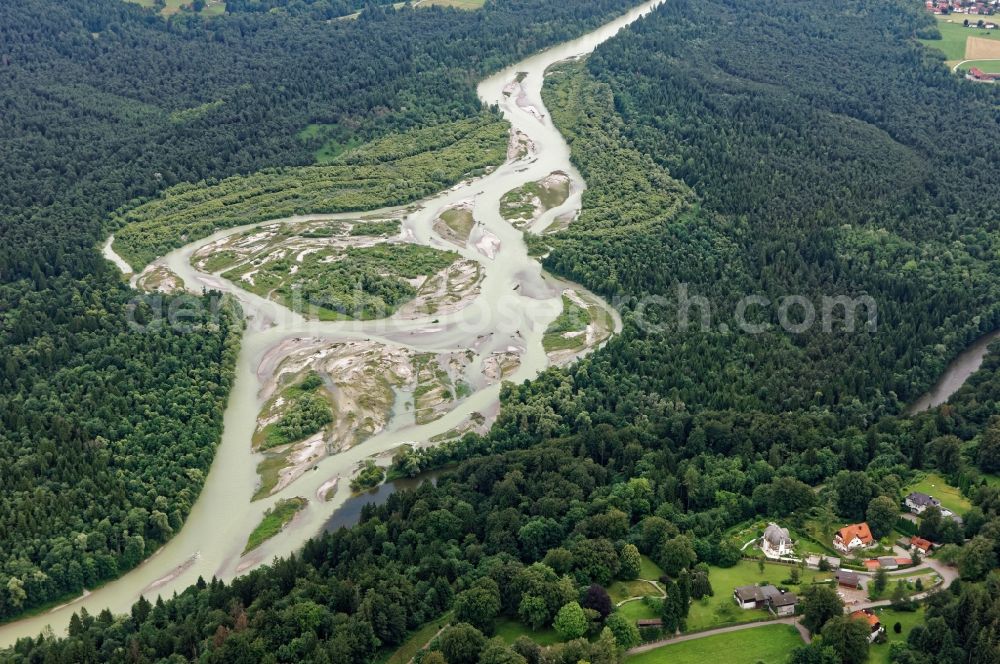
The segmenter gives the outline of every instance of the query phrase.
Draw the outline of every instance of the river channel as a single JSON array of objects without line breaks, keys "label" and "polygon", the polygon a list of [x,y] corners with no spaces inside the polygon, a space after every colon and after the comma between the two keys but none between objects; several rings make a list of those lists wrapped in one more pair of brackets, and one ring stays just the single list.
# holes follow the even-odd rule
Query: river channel
[{"label": "river channel", "polygon": [[[70,603],[38,615],[0,627],[0,648],[19,638],[36,635],[48,626],[61,635],[73,613],[85,607],[92,615],[107,607],[117,614],[127,612],[140,595],[167,597],[194,583],[200,577],[228,580],[276,557],[291,554],[325,527],[338,525],[335,514],[352,496],[348,480],[366,458],[383,458],[404,443],[424,443],[457,427],[473,413],[496,412],[500,385],[483,385],[442,417],[427,424],[406,423],[389,427],[360,444],[321,460],[295,482],[263,500],[252,500],[258,482],[257,467],[261,457],[251,451],[251,440],[263,402],[263,388],[271,379],[276,356],[306,339],[340,342],[370,340],[423,352],[473,351],[479,366],[488,354],[517,346],[522,348],[519,367],[509,379],[515,382],[532,379],[550,364],[542,345],[542,335],[562,309],[562,290],[569,285],[543,273],[540,263],[528,254],[522,233],[499,215],[500,199],[506,192],[559,171],[570,175],[569,199],[536,221],[531,230],[540,231],[556,218],[567,218],[578,212],[585,183],[570,161],[570,149],[552,122],[540,96],[545,70],[555,63],[583,56],[664,1],[651,0],[586,35],[538,53],[487,78],[477,86],[483,103],[498,106],[515,131],[530,139],[533,147],[529,155],[508,161],[488,175],[458,185],[431,198],[399,209],[375,212],[401,217],[403,229],[412,241],[434,247],[455,250],[432,230],[439,212],[457,204],[471,204],[477,224],[461,256],[482,264],[485,275],[479,294],[467,307],[435,318],[321,322],[307,319],[281,305],[253,294],[218,276],[199,272],[191,264],[192,255],[207,244],[253,228],[230,228],[192,243],[155,261],[169,268],[195,293],[206,287],[232,294],[240,301],[248,321],[236,368],[236,377],[225,412],[223,436],[202,492],[183,526],[173,539],[137,568]],[[275,501],[297,495],[310,501],[286,529],[247,556],[242,555],[248,536]],[[110,237],[102,251],[127,274],[128,265],[113,252]],[[313,215],[291,219],[357,219],[357,214]],[[336,480],[336,486],[325,501],[318,496]],[[620,331],[621,319],[609,308],[616,332]],[[345,524],[357,517],[345,514]]]}]

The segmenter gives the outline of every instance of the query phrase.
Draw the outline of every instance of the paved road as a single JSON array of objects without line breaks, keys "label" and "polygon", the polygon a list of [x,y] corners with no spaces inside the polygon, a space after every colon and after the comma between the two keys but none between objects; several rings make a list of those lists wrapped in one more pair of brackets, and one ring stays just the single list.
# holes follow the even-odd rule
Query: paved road
[{"label": "paved road", "polygon": [[778,624],[785,624],[795,626],[802,637],[805,643],[809,643],[811,639],[807,631],[798,621],[795,617],[784,618],[727,626],[695,633],[685,634],[648,643],[635,647],[626,653],[632,655],[646,652],[667,645],[728,633]]},{"label": "paved road", "polygon": [[[916,567],[888,572],[890,578],[903,575],[911,575],[929,569],[933,571],[942,579],[941,583],[923,592],[912,595],[910,599],[919,602],[934,593],[948,588],[959,575],[958,570],[933,559],[925,559]],[[891,600],[880,600],[864,602],[851,606],[850,611],[887,606],[891,605]]]}]

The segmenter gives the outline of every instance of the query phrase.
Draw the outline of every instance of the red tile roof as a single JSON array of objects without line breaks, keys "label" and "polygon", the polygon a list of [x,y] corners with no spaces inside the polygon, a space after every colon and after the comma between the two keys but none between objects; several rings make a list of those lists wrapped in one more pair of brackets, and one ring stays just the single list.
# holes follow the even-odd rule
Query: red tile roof
[{"label": "red tile roof", "polygon": [[916,536],[911,539],[910,544],[921,549],[925,551],[929,551],[933,545],[929,540]]},{"label": "red tile roof", "polygon": [[880,626],[880,621],[876,615],[872,613],[862,610],[852,612],[849,616],[853,619],[863,619],[867,621],[870,627],[874,628]]},{"label": "red tile roof", "polygon": [[849,543],[856,536],[866,545],[875,542],[867,523],[863,522],[862,523],[854,524],[841,528],[837,534],[845,544]]}]

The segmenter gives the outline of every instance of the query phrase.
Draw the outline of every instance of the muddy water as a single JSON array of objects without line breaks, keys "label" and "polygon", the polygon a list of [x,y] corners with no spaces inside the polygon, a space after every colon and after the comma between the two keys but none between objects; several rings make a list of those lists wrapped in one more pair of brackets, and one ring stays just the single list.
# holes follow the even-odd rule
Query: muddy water
[{"label": "muddy water", "polygon": [[988,350],[989,345],[1000,338],[1000,329],[979,338],[964,350],[950,363],[933,388],[913,403],[907,411],[908,414],[913,414],[934,408],[946,402],[965,382],[969,377],[979,369]]},{"label": "muddy water", "polygon": [[[562,283],[543,273],[539,262],[528,256],[522,234],[499,216],[499,200],[507,191],[560,170],[570,175],[572,194],[567,202],[545,215],[535,230],[560,215],[577,212],[585,183],[569,160],[569,148],[549,118],[540,96],[545,69],[557,62],[584,55],[663,1],[653,0],[585,36],[537,54],[482,81],[477,90],[484,103],[499,105],[511,125],[534,141],[535,151],[523,159],[506,163],[487,176],[460,185],[410,207],[378,213],[402,218],[404,231],[421,244],[455,250],[432,231],[433,220],[447,207],[471,200],[477,224],[462,255],[482,263],[485,273],[481,294],[466,308],[449,314],[415,320],[317,322],[309,320],[276,303],[254,295],[216,275],[202,274],[189,264],[193,253],[205,245],[251,227],[228,229],[174,251],[156,262],[173,270],[195,293],[206,287],[231,293],[241,301],[248,321],[231,394],[224,417],[224,433],[206,483],[181,532],[140,567],[71,604],[0,628],[0,647],[19,637],[36,635],[49,624],[58,634],[67,626],[71,613],[85,607],[93,614],[106,607],[117,613],[127,611],[140,594],[167,596],[192,584],[199,576],[226,579],[295,550],[321,530],[351,497],[349,478],[367,457],[384,458],[403,443],[424,442],[461,424],[472,412],[496,412],[500,386],[483,386],[439,420],[419,426],[402,414],[385,431],[350,449],[318,462],[317,467],[271,498],[250,502],[256,488],[258,455],[251,453],[250,442],[262,402],[261,393],[281,355],[320,339],[334,342],[369,339],[421,351],[444,352],[473,349],[477,358],[471,371],[478,372],[486,355],[513,347],[524,347],[519,369],[509,378],[516,382],[533,378],[549,364],[540,339],[560,311]],[[308,506],[287,529],[248,556],[240,556],[249,534],[276,500],[295,496],[309,498]],[[316,501],[317,492],[335,478],[341,478],[328,502]],[[502,92],[522,74],[522,94],[507,96]],[[114,253],[108,240],[103,254],[124,269],[128,267]],[[312,215],[298,219],[357,218],[353,215]],[[622,323],[613,311],[617,333]],[[496,252],[477,249],[500,245]]]}]

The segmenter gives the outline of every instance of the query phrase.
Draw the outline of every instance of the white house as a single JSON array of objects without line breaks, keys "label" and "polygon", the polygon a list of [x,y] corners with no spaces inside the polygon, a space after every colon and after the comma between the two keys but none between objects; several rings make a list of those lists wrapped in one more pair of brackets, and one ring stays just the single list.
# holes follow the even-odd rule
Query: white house
[{"label": "white house", "polygon": [[930,506],[941,508],[941,504],[939,500],[929,495],[919,492],[912,492],[905,498],[905,505],[913,514],[921,514]]},{"label": "white house", "polygon": [[833,542],[834,547],[839,551],[848,552],[861,548],[868,548],[876,543],[866,522],[856,524],[853,524],[840,529],[835,535]]},{"label": "white house", "polygon": [[779,526],[774,523],[769,523],[761,538],[761,549],[766,557],[775,559],[792,555],[793,551],[793,544],[788,530]]}]

